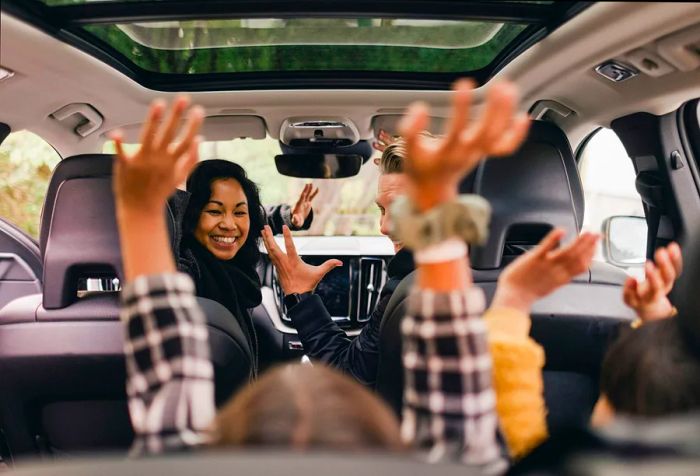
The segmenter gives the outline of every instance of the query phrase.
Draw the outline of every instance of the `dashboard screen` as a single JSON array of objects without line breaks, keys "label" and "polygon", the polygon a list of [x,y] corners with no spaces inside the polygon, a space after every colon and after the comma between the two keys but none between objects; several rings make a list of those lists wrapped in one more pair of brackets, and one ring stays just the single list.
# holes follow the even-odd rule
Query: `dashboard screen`
[{"label": "dashboard screen", "polygon": [[[340,267],[338,267],[329,272],[318,285],[315,292],[323,301],[331,316],[336,317],[346,317],[350,316],[350,275],[351,271],[348,261],[342,260],[344,264]],[[304,256],[304,261],[313,265],[320,265],[328,259],[327,257]]]}]

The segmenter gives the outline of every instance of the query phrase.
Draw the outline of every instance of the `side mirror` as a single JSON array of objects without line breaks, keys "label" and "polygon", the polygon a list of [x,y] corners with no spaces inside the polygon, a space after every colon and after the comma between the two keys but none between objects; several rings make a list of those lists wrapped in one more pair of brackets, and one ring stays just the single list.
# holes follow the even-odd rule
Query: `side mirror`
[{"label": "side mirror", "polygon": [[602,225],[603,242],[602,247],[605,260],[615,266],[626,268],[643,265],[646,260],[647,228],[646,218],[633,216],[611,216],[606,219]]}]

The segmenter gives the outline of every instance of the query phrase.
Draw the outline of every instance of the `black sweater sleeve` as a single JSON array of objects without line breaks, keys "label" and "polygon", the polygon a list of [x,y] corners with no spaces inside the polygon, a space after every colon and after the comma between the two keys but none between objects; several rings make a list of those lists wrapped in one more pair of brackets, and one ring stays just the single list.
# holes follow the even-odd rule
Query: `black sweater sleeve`
[{"label": "black sweater sleeve", "polygon": [[292,214],[291,215],[292,210],[290,206],[285,204],[279,204],[281,205],[266,206],[265,209],[266,223],[271,227],[273,234],[281,234],[282,232],[283,225],[287,225],[292,231],[307,230],[311,225],[313,220],[314,214],[312,210],[301,228],[294,227],[291,220]]},{"label": "black sweater sleeve", "polygon": [[376,382],[378,360],[379,330],[382,317],[390,296],[387,296],[380,300],[366,325],[358,336],[351,338],[334,322],[319,296],[311,295],[292,308],[288,313],[297,330],[307,356],[349,374],[364,385],[373,388]]}]

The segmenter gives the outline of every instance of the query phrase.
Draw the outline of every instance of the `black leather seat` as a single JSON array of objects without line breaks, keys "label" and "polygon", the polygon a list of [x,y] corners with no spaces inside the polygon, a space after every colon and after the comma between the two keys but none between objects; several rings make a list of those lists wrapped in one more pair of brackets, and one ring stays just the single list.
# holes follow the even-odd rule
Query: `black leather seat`
[{"label": "black leather seat", "polygon": [[[467,192],[471,184],[474,192],[488,199],[493,208],[489,240],[485,246],[471,248],[470,256],[474,280],[485,292],[489,301],[493,296],[500,271],[519,254],[535,245],[553,226],[564,227],[569,238],[578,235],[583,222],[584,196],[575,161],[565,134],[555,124],[534,121],[526,142],[513,157],[483,162],[462,190]],[[604,263],[594,263],[588,272],[576,277],[573,282],[535,305],[533,309],[531,336],[544,347],[546,358],[544,382],[550,432],[587,422],[598,394],[599,369],[608,343],[616,333],[620,323],[633,319],[632,313],[622,302],[621,287],[626,277],[625,272]],[[400,321],[405,312],[406,298],[414,276],[410,274],[396,290],[388,305],[381,329],[380,359],[377,390],[398,413],[402,404],[403,376],[401,361]]]},{"label": "black leather seat", "polygon": [[[133,436],[126,406],[123,333],[119,317],[118,292],[79,293],[79,282],[86,278],[122,278],[121,259],[115,219],[111,183],[112,155],[82,155],[63,160],[56,168],[49,187],[42,216],[40,247],[44,260],[44,292],[12,301],[0,311],[0,428],[5,439],[0,449],[6,461],[40,453],[64,453],[127,448]],[[218,401],[223,401],[236,389],[248,381],[252,355],[242,331],[233,316],[220,304],[204,299],[199,299],[208,319]],[[177,235],[173,216],[168,208],[167,213],[171,236]]]},{"label": "black leather seat", "polygon": [[9,302],[20,297],[41,292],[42,262],[38,243],[23,231],[9,222],[0,218],[0,309]]}]

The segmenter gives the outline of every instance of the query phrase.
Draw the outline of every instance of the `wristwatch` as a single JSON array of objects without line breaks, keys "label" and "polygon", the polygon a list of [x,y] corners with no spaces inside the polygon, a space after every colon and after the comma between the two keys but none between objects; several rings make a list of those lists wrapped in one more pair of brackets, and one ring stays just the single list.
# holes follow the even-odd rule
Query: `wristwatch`
[{"label": "wristwatch", "polygon": [[487,240],[491,211],[491,207],[483,197],[471,194],[460,195],[457,199],[439,205],[423,214],[418,211],[408,197],[404,196],[397,197],[391,207],[392,226],[390,232],[392,239],[402,242],[407,248],[418,251],[452,238],[458,238],[466,242],[481,244]]},{"label": "wristwatch", "polygon": [[308,296],[312,295],[312,292],[306,292],[304,293],[292,293],[284,296],[283,301],[285,309],[287,312],[303,300],[307,298]]}]

